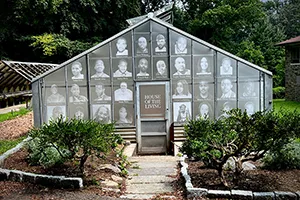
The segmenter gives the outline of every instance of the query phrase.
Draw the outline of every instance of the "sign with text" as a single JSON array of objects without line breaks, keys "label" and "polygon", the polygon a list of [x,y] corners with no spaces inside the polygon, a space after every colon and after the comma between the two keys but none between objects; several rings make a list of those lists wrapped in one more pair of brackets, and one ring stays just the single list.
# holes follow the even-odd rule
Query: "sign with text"
[{"label": "sign with text", "polygon": [[164,117],[165,113],[165,85],[141,85],[140,88],[140,107],[141,113],[140,113],[142,118],[147,118]]}]

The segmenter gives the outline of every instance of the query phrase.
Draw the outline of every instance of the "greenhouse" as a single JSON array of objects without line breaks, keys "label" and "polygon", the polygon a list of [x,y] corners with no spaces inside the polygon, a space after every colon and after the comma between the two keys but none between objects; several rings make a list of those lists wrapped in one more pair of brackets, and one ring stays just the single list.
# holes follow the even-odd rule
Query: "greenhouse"
[{"label": "greenhouse", "polygon": [[115,122],[117,130],[125,137],[130,137],[132,141],[137,143],[139,153],[158,153],[167,152],[170,147],[170,142],[174,136],[174,126],[180,127],[189,120],[201,118],[219,119],[226,116],[226,110],[233,108],[240,108],[250,114],[257,111],[272,109],[272,72],[251,63],[178,29],[171,24],[150,15],[148,17],[119,33],[53,69],[34,79],[32,85],[34,116],[35,126],[40,126],[61,115],[68,118],[93,119],[103,123]]}]

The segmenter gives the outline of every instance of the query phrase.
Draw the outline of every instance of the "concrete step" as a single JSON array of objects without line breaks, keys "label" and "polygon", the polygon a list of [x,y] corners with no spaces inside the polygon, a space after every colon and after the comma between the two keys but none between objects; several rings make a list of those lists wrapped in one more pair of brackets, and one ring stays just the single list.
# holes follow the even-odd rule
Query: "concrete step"
[{"label": "concrete step", "polygon": [[173,168],[177,166],[177,162],[173,161],[169,162],[144,162],[132,163],[131,168],[135,169],[137,168],[141,169],[148,168]]},{"label": "concrete step", "polygon": [[161,162],[165,162],[174,161],[174,162],[179,161],[179,157],[173,156],[134,156],[127,159],[131,162],[157,162],[157,163]]},{"label": "concrete step", "polygon": [[176,175],[177,171],[176,168],[151,168],[153,169],[148,168],[140,169],[134,169],[130,168],[129,170],[128,168],[129,175],[147,176],[154,175],[154,176],[159,175]]},{"label": "concrete step", "polygon": [[156,175],[154,176],[130,176],[126,182],[126,184],[138,184],[155,183],[169,183],[175,180],[176,179],[168,176],[162,175]]},{"label": "concrete step", "polygon": [[171,187],[170,183],[152,183],[150,184],[130,184],[126,186],[126,193],[129,194],[149,194],[150,191],[151,193],[152,194],[157,194],[169,192],[174,192],[172,186]]}]

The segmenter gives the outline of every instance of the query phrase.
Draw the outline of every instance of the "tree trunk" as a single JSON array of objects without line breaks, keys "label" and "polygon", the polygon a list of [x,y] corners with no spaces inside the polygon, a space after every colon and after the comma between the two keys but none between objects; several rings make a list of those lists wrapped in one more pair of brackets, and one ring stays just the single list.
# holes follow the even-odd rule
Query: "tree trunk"
[{"label": "tree trunk", "polygon": [[88,155],[84,154],[80,159],[80,164],[79,169],[80,167],[80,171],[83,175],[84,171],[84,165],[88,157]]},{"label": "tree trunk", "polygon": [[224,175],[223,168],[222,166],[217,169],[219,176],[221,179],[221,181],[225,187],[228,187],[228,184]]}]

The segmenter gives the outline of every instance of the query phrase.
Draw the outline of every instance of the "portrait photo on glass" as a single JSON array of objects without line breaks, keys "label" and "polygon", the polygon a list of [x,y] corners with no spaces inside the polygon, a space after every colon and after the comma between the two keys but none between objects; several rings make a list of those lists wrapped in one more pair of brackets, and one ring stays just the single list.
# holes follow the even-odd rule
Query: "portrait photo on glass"
[{"label": "portrait photo on glass", "polygon": [[[47,104],[65,104],[66,102],[66,100],[64,96],[58,93],[58,86],[56,84],[52,84],[50,90],[51,94],[47,97]],[[63,91],[65,91],[65,87],[63,87]]]},{"label": "portrait photo on glass", "polygon": [[117,70],[113,73],[113,77],[117,78],[120,77],[132,77],[132,72],[128,71],[128,66],[129,68],[127,60],[123,59],[121,59],[120,61],[119,59],[117,66]]},{"label": "portrait photo on glass", "polygon": [[72,75],[72,80],[80,80],[84,79],[84,77],[83,72],[82,74],[83,68],[81,62],[77,61],[76,61],[72,63],[71,66],[71,70],[73,77]]},{"label": "portrait photo on glass", "polygon": [[253,102],[249,101],[245,103],[244,108],[247,113],[249,116],[254,114],[255,112],[255,106]]},{"label": "portrait photo on glass", "polygon": [[233,68],[231,59],[227,57],[226,57],[222,59],[220,69],[220,73],[221,77],[223,75],[233,75]]},{"label": "portrait photo on glass", "polygon": [[51,119],[52,121],[56,120],[61,117],[64,119],[65,119],[66,115],[66,106],[47,106],[47,121],[48,123]]},{"label": "portrait photo on glass", "polygon": [[191,102],[173,102],[173,116],[174,122],[180,123],[184,123],[191,119]]},{"label": "portrait photo on glass", "polygon": [[168,69],[165,61],[163,60],[158,60],[156,63],[156,78],[167,78],[168,76]]},{"label": "portrait photo on glass", "polygon": [[197,65],[197,68],[196,75],[211,75],[212,73],[212,68],[213,64],[212,61],[212,57],[208,57],[209,56],[205,57],[197,57],[198,60],[196,61]]},{"label": "portrait photo on glass", "polygon": [[195,84],[195,91],[194,89],[195,95],[195,99],[200,100],[213,100],[214,86],[214,84],[207,81],[199,81],[199,84]]},{"label": "portrait photo on glass", "polygon": [[147,37],[142,36],[137,39],[136,52],[138,54],[147,54],[149,53],[148,46],[148,42],[146,38]]},{"label": "portrait photo on glass", "polygon": [[114,93],[115,102],[116,101],[132,101],[133,99],[133,93],[129,88],[128,90],[128,86],[126,82],[121,82],[120,84],[120,88],[115,90]]},{"label": "portrait photo on glass", "polygon": [[84,108],[81,106],[76,106],[75,109],[74,118],[76,119],[83,120],[85,116],[84,113]]},{"label": "portrait photo on glass", "polygon": [[173,88],[174,88],[174,92],[172,96],[173,99],[177,99],[192,98],[192,96],[190,92],[190,86],[186,80],[182,79],[177,81],[176,81]]},{"label": "portrait photo on glass", "polygon": [[95,85],[95,96],[94,101],[109,101],[111,100],[111,96],[107,95],[105,91],[106,91],[105,86],[103,83],[99,82]]},{"label": "portrait photo on glass", "polygon": [[179,36],[176,41],[174,46],[175,50],[174,49],[176,55],[177,54],[186,54],[188,53],[187,46],[188,46],[187,39],[185,37],[181,36]]},{"label": "portrait photo on glass", "polygon": [[132,124],[133,121],[132,116],[132,109],[130,112],[128,109],[125,105],[122,105],[121,107],[116,110],[115,118],[116,124]]},{"label": "portrait photo on glass", "polygon": [[201,119],[209,119],[213,117],[213,110],[211,104],[207,102],[200,102],[198,106],[197,105],[198,110],[196,111],[197,115],[195,117],[196,120]]},{"label": "portrait photo on glass", "polygon": [[106,68],[103,60],[101,59],[99,59],[95,61],[95,63],[94,67],[95,73],[90,77],[94,79],[101,78],[110,78],[110,77],[106,72],[105,74],[105,70],[108,71],[109,73],[109,67],[107,70],[104,68]]},{"label": "portrait photo on glass", "polygon": [[220,113],[218,118],[216,119],[222,119],[227,118],[229,117],[229,113],[228,113],[231,109],[235,108],[234,103],[234,102],[227,101],[223,103],[222,102],[218,102],[218,109],[219,113]]},{"label": "portrait photo on glass", "polygon": [[222,79],[220,86],[221,90],[221,94],[220,99],[232,99],[236,98],[236,93],[233,91],[234,87],[234,86],[231,80],[229,79]]},{"label": "portrait photo on glass", "polygon": [[80,89],[78,85],[76,84],[72,84],[70,91],[70,95],[69,100],[70,103],[83,103],[88,101],[87,97],[83,96],[85,95],[80,95]]},{"label": "portrait photo on glass", "polygon": [[156,43],[155,47],[156,46],[154,50],[155,53],[166,53],[167,51],[167,49],[166,44],[167,44],[165,36],[162,34],[158,34],[156,37]]},{"label": "portrait photo on glass", "polygon": [[187,77],[191,75],[191,73],[190,69],[187,68],[186,64],[186,60],[182,57],[177,57],[174,62],[174,66],[175,70],[174,68],[175,73],[173,73],[173,76],[174,78],[179,77],[177,78],[183,77]]},{"label": "portrait photo on glass", "polygon": [[98,122],[100,123],[104,123],[104,124],[112,122],[111,121],[111,105],[109,104],[99,104],[101,105],[97,104],[99,105],[92,105],[93,113],[93,119]]},{"label": "portrait photo on glass", "polygon": [[256,83],[252,81],[248,81],[241,84],[242,86],[243,84],[242,90],[243,88],[242,93],[242,97],[248,98],[249,97],[255,97],[257,96],[257,92],[255,92],[259,89],[255,87],[257,86],[258,88],[258,84],[254,84]]},{"label": "portrait photo on glass", "polygon": [[149,77],[149,63],[147,59],[146,58],[143,58],[139,59],[137,68],[138,68],[137,70],[138,72],[136,76],[139,77]]},{"label": "portrait photo on glass", "polygon": [[127,41],[125,38],[126,37],[121,37],[117,39],[116,44],[116,50],[117,48],[116,56],[128,56]]}]

